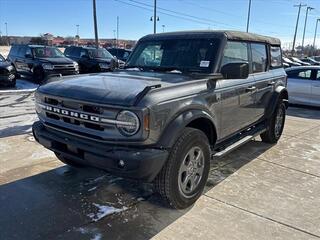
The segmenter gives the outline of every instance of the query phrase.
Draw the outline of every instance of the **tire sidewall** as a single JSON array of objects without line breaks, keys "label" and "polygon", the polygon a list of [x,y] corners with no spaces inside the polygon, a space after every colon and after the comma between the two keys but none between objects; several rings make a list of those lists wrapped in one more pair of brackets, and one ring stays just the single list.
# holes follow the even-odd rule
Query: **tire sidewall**
[{"label": "tire sidewall", "polygon": [[[284,127],[286,115],[286,109],[285,104],[281,101],[279,102],[273,117],[272,126],[272,132],[275,139],[277,141],[279,140],[282,134]],[[277,115],[279,111],[283,111],[283,116],[282,125],[279,135],[276,135],[275,131],[276,125],[276,121]]]},{"label": "tire sidewall", "polygon": [[[170,153],[170,158],[173,158],[173,163],[169,178],[171,179],[170,184],[171,195],[179,208],[184,208],[192,204],[199,198],[202,193],[208,177],[210,166],[210,149],[207,138],[202,132],[198,131],[193,135],[191,139],[185,139],[178,147],[176,151],[171,155]],[[182,163],[187,153],[191,148],[196,146],[199,147],[203,151],[204,157],[204,168],[202,176],[200,182],[193,192],[186,198],[180,191],[178,182],[179,174],[179,170]]]}]

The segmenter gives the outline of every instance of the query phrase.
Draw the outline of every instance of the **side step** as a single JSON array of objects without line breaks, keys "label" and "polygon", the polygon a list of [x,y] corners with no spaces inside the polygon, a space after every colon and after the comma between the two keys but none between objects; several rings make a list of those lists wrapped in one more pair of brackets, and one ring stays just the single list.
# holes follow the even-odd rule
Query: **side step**
[{"label": "side step", "polygon": [[242,138],[236,142],[230,145],[222,150],[217,152],[214,155],[213,153],[213,157],[215,157],[219,158],[224,156],[229,153],[248,142],[265,131],[267,130],[265,129],[264,129],[257,132],[253,135],[248,135]]}]

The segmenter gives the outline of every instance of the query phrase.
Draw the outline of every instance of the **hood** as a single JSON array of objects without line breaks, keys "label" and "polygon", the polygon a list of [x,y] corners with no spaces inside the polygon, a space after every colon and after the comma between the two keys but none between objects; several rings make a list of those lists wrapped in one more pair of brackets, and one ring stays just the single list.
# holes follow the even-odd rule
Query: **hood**
[{"label": "hood", "polygon": [[59,64],[72,64],[74,61],[68,58],[64,57],[60,57],[58,58],[38,58],[39,61],[43,63]]},{"label": "hood", "polygon": [[190,80],[190,77],[177,74],[168,74],[133,72],[119,72],[109,73],[92,74],[73,76],[64,77],[60,80],[43,85],[38,88],[38,91],[45,94],[52,95],[83,101],[104,104],[127,106],[134,106],[147,92],[147,87],[154,88],[163,87],[177,83]]}]

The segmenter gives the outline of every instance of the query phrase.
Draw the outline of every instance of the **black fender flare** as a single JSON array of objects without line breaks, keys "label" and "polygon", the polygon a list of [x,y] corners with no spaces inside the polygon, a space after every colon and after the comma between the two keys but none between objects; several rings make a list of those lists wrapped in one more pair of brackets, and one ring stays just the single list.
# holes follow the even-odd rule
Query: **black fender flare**
[{"label": "black fender flare", "polygon": [[287,109],[288,107],[288,92],[286,88],[287,87],[281,86],[277,86],[271,98],[268,106],[266,110],[265,116],[267,119],[271,117],[275,110],[277,105],[277,102],[280,100],[278,99],[283,99]]},{"label": "black fender flare", "polygon": [[[181,134],[184,128],[193,121],[199,119],[206,119],[211,125],[213,132],[215,139],[217,134],[216,130],[214,118],[206,111],[201,109],[189,109],[191,110],[186,110],[181,113],[172,120],[165,128],[162,134],[161,135],[157,145],[164,148],[171,148]],[[211,142],[209,138],[210,144]]]}]

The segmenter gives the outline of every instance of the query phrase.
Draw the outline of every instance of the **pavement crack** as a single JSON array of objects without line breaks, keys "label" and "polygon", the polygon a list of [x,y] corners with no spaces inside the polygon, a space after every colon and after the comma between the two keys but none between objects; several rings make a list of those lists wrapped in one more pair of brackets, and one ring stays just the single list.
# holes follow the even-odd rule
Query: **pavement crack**
[{"label": "pavement crack", "polygon": [[265,219],[276,223],[287,227],[292,229],[306,234],[320,239],[320,236],[309,232],[308,231],[291,225],[274,219],[254,212],[249,210],[235,205],[219,199],[209,196],[205,194],[203,194],[207,197],[212,199],[229,206],[235,208],[240,209],[238,210],[244,211],[248,213],[252,214],[258,217],[263,218]]},{"label": "pavement crack", "polygon": [[261,159],[260,157],[257,157],[258,160],[270,163],[271,164],[273,164],[281,167],[284,168],[292,170],[298,172],[312,176],[318,178],[320,178],[320,176],[315,174],[310,173],[300,170],[293,168],[277,163],[269,161],[265,159]]}]

